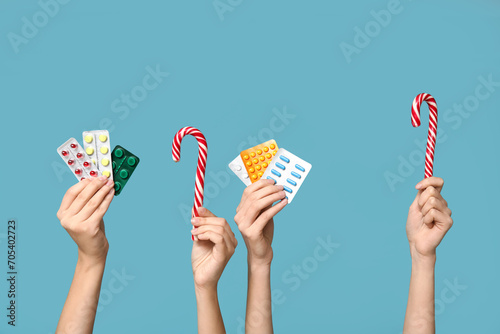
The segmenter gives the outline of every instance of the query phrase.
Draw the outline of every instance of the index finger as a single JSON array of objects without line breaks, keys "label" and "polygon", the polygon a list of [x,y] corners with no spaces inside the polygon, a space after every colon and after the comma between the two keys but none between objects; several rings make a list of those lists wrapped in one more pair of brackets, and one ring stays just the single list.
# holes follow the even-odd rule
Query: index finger
[{"label": "index finger", "polygon": [[444,181],[442,178],[436,177],[429,177],[419,182],[415,187],[416,189],[420,190],[424,190],[430,186],[432,186],[436,188],[439,192],[441,191],[444,185]]},{"label": "index finger", "polygon": [[77,183],[68,189],[63,198],[61,203],[60,210],[63,211],[67,210],[75,199],[80,193],[87,185],[90,181],[90,179],[85,179]]}]

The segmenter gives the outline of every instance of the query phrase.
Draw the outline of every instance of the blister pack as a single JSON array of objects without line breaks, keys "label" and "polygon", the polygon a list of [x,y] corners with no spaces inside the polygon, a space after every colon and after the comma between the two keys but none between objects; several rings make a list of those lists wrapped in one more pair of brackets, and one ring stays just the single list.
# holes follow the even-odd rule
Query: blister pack
[{"label": "blister pack", "polygon": [[278,149],[278,147],[275,140],[270,140],[263,143],[253,147],[245,150],[240,153],[240,156],[243,162],[251,183],[258,181],[263,175],[266,169],[276,153]]},{"label": "blister pack", "polygon": [[248,173],[245,167],[242,159],[240,155],[238,155],[228,166],[239,179],[247,186],[251,184],[252,184],[249,177]]},{"label": "blister pack", "polygon": [[113,149],[112,156],[112,167],[114,180],[115,190],[115,195],[119,195],[130,178],[137,166],[140,161],[139,157],[136,156],[129,151],[119,145],[118,145]]},{"label": "blister pack", "polygon": [[79,181],[85,179],[85,178],[96,177],[101,175],[96,167],[80,145],[74,138],[71,138],[68,140],[57,149],[58,153],[65,162],[75,176]]},{"label": "blister pack", "polygon": [[85,151],[92,161],[97,167],[101,174],[109,178],[113,179],[111,160],[111,154],[109,134],[108,130],[94,130],[92,131],[84,131],[82,134]]},{"label": "blister pack", "polygon": [[312,165],[284,149],[280,148],[262,177],[265,178],[274,180],[276,184],[283,185],[288,199],[288,202],[291,203],[312,167]]}]

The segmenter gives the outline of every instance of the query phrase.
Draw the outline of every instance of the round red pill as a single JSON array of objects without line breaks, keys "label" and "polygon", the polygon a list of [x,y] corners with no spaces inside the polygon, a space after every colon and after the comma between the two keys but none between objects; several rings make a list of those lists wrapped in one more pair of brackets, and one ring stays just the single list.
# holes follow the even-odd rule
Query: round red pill
[{"label": "round red pill", "polygon": [[83,163],[83,166],[87,168],[90,166],[90,163],[86,161],[86,162]]},{"label": "round red pill", "polygon": [[92,171],[91,170],[90,175],[95,177],[96,175],[97,177],[97,172],[96,171]]},{"label": "round red pill", "polygon": [[77,158],[81,159],[82,157],[83,159],[83,155],[80,151],[78,154],[77,152]]},{"label": "round red pill", "polygon": [[68,160],[68,165],[70,165],[70,166],[74,164],[74,160]]},{"label": "round red pill", "polygon": [[77,144],[73,143],[69,145],[71,146],[70,147],[74,149],[77,148]]},{"label": "round red pill", "polygon": [[67,156],[69,154],[68,151],[63,151],[60,153],[64,156]]},{"label": "round red pill", "polygon": [[79,175],[83,172],[79,169],[76,169],[75,172],[76,175]]}]

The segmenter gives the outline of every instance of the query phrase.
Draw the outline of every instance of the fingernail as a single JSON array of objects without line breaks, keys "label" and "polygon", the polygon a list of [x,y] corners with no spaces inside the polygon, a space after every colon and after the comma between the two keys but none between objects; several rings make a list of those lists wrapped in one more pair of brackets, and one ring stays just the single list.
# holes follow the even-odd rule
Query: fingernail
[{"label": "fingernail", "polygon": [[423,184],[419,183],[414,187],[419,190],[420,188],[421,190],[422,185]]},{"label": "fingernail", "polygon": [[283,197],[287,196],[286,195],[286,192],[285,191],[281,191],[282,198]]},{"label": "fingernail", "polygon": [[195,228],[191,230],[191,233],[194,234],[198,231],[198,228]]},{"label": "fingernail", "polygon": [[197,220],[196,218],[192,218],[191,221],[192,224],[194,224],[198,221]]},{"label": "fingernail", "polygon": [[108,183],[107,181],[106,186],[110,186],[114,184],[113,180],[109,179],[111,180],[108,180]]},{"label": "fingernail", "polygon": [[101,176],[98,178],[100,181],[104,181],[107,180],[107,177],[105,176]]}]

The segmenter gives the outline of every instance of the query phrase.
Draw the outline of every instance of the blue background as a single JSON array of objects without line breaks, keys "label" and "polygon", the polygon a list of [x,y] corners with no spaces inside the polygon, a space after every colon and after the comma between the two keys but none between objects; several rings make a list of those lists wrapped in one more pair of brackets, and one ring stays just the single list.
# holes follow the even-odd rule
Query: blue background
[{"label": "blue background", "polygon": [[[188,125],[200,128],[208,139],[207,208],[227,219],[237,233],[233,217],[244,186],[226,166],[249,142],[249,136],[267,140],[269,134],[283,147],[313,164],[313,168],[295,201],[276,218],[272,287],[283,292],[273,311],[276,333],[401,333],[404,316],[411,264],[405,232],[406,212],[415,195],[414,186],[423,176],[422,152],[427,134],[427,108],[423,109],[423,127],[414,130],[410,122],[410,105],[417,93],[429,92],[438,100],[440,141],[436,150],[435,173],[447,181],[443,193],[454,213],[455,224],[439,247],[436,276],[437,328],[442,333],[499,333],[500,229],[497,216],[500,160],[498,153],[500,87],[479,90],[488,98],[473,100],[480,77],[500,82],[500,9],[497,1],[401,1],[398,14],[377,31],[371,11],[386,10],[390,1],[232,1],[231,9],[220,18],[211,1],[70,1],[16,52],[8,38],[10,32],[20,35],[24,16],[29,20],[42,9],[36,1],[3,0],[0,9],[1,135],[0,200],[0,260],[6,257],[6,221],[10,216],[19,219],[19,272],[18,327],[9,328],[2,310],[0,333],[53,333],[71,281],[76,260],[76,247],[55,217],[63,194],[76,180],[68,171],[56,173],[61,161],[55,149],[70,136],[81,140],[81,131],[101,128],[103,118],[111,131],[111,145],[120,144],[140,156],[141,163],[123,193],[114,200],[105,218],[110,250],[102,288],[108,292],[101,300],[94,333],[195,333],[196,312],[190,261],[190,226],[180,208],[192,206],[197,147],[193,137],[183,141],[181,163],[175,164],[171,157],[171,141],[177,129]],[[228,333],[240,333],[245,311],[246,281],[246,249],[238,232],[239,245],[219,284],[220,302]],[[148,68],[159,67],[170,74],[129,113],[112,108],[112,102],[141,85]],[[343,42],[355,45],[355,26],[364,30],[367,23],[373,37],[347,60],[340,47]],[[340,245],[325,262],[311,260],[319,239],[328,237]],[[289,283],[291,267],[305,265],[311,272],[298,285]],[[115,283],[113,271],[133,276],[119,292],[110,293],[109,283]],[[402,171],[400,182],[391,187],[386,179],[387,172],[397,174],[402,161],[411,161],[416,165]],[[468,117],[454,112],[452,107],[465,102],[470,104]],[[454,294],[445,288],[455,279],[466,288]],[[1,310],[6,304],[6,280],[0,282]],[[276,111],[293,115],[284,123],[276,120]]]}]

